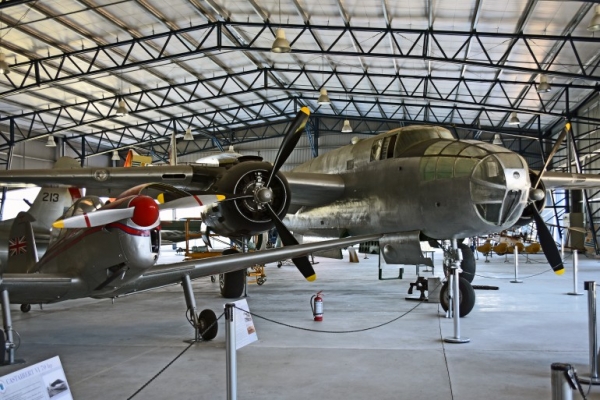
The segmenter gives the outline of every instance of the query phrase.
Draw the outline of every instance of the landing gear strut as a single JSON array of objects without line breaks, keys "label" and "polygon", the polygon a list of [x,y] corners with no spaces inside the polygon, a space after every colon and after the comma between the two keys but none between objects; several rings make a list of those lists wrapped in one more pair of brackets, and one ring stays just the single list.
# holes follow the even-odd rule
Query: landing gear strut
[{"label": "landing gear strut", "polygon": [[198,341],[202,340],[207,341],[214,339],[216,337],[218,330],[217,319],[216,315],[212,310],[208,309],[203,310],[200,314],[197,314],[197,309],[190,278],[189,275],[185,275],[182,280],[182,285],[184,292],[187,309],[190,319],[195,331],[195,337],[194,341]]},{"label": "landing gear strut", "polygon": [[9,365],[23,363],[25,360],[15,360],[15,355],[16,347],[14,340],[10,307],[9,294],[7,290],[3,290],[1,293],[2,309],[3,322],[4,332],[0,332],[0,365]]},{"label": "landing gear strut", "polygon": [[[461,276],[459,279],[459,291],[458,295],[459,305],[459,312],[461,318],[469,314],[474,307],[476,298],[474,290],[469,280],[466,279]],[[461,245],[454,247],[448,242],[445,242],[442,246],[444,253],[444,273],[447,279],[451,271],[451,265],[458,265],[461,259],[458,254],[459,248],[461,252],[467,246]],[[440,302],[444,311],[448,310],[450,306],[448,279],[443,285],[440,292]],[[470,254],[471,258],[473,257],[472,251]],[[462,265],[466,264],[463,261]]]}]

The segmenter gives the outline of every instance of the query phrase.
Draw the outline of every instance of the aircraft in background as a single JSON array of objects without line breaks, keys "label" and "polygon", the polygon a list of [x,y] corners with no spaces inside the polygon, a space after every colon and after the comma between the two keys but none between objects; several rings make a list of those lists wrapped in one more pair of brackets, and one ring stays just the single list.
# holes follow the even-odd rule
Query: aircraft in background
[{"label": "aircraft in background", "polygon": [[[188,318],[196,332],[196,340],[200,335],[205,341],[214,338],[217,332],[216,314],[208,309],[198,314],[190,280],[200,277],[242,270],[253,265],[273,262],[288,258],[300,259],[315,251],[347,246],[367,240],[376,240],[380,235],[342,239],[306,245],[294,245],[260,252],[237,254],[166,264],[157,264],[160,254],[160,209],[184,206],[198,202],[228,202],[217,195],[191,196],[162,184],[149,184],[132,188],[109,204],[94,196],[86,196],[76,200],[59,221],[54,222],[51,240],[46,253],[38,261],[35,240],[31,234],[33,221],[29,218],[17,218],[12,229],[26,237],[22,250],[10,254],[7,269],[2,271],[0,290],[2,294],[2,309],[6,332],[6,343],[0,343],[0,349],[8,349],[9,364],[14,362],[14,344],[9,304],[21,304],[22,311],[28,311],[31,304],[46,304],[87,297],[98,298],[114,298],[133,294],[167,285],[181,283],[184,290]],[[153,197],[158,193],[168,193],[172,201],[159,206]],[[308,273],[314,275],[312,268]]]},{"label": "aircraft in background", "polygon": [[[222,167],[209,167],[197,165],[162,166],[148,168],[85,168],[75,174],[71,171],[50,173],[38,170],[0,171],[0,183],[66,184],[106,190],[121,190],[123,185],[162,182],[187,190],[225,194],[231,200],[208,207],[202,212],[203,222],[214,232],[227,237],[247,237],[276,227],[285,246],[297,242],[280,219],[288,213],[287,222],[295,233],[337,238],[364,233],[387,234],[380,244],[385,261],[390,264],[431,265],[432,261],[421,254],[420,241],[428,240],[444,249],[444,266],[457,263],[462,249],[461,315],[467,315],[475,304],[475,294],[471,285],[476,269],[472,251],[459,241],[463,238],[494,233],[535,219],[543,250],[551,266],[558,274],[564,270],[558,249],[538,212],[544,207],[546,188],[580,189],[600,186],[600,175],[590,175],[531,171],[521,156],[503,147],[472,140],[458,140],[445,128],[433,126],[411,126],[397,129],[336,149],[307,162],[290,172],[278,173],[303,131],[309,112],[304,106],[290,125],[274,164],[251,160]],[[443,306],[448,306],[447,284],[441,292]]]},{"label": "aircraft in background", "polygon": [[[32,230],[37,246],[37,250],[40,255],[44,253],[48,245],[53,222],[58,218],[78,199],[82,196],[81,190],[77,188],[57,187],[42,187],[32,203],[28,203],[30,207],[28,211],[20,214],[17,218],[28,218],[31,220]],[[26,238],[13,232],[13,224],[17,219],[0,220],[0,268],[6,271],[9,255],[11,253],[23,251]],[[62,157],[55,164],[54,168],[62,170],[68,168],[80,168],[79,164],[76,160],[66,157]]]}]

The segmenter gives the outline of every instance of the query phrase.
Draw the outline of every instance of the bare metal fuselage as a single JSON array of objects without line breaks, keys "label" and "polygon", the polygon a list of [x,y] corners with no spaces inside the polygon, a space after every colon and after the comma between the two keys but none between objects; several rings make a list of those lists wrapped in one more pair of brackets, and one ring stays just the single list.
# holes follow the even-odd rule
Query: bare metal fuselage
[{"label": "bare metal fuselage", "polygon": [[[64,293],[57,294],[55,302],[85,297],[112,297],[119,293],[119,288],[133,282],[146,271],[155,264],[159,254],[156,244],[157,236],[153,239],[149,231],[135,231],[123,224],[116,223],[109,226],[86,229],[74,229],[66,230],[65,235],[52,245],[46,253],[40,260],[37,271],[41,274],[67,274],[77,279],[78,284],[65,285]],[[32,297],[32,293],[38,294],[41,299],[46,299],[47,295],[44,291],[44,286],[40,284],[38,288],[32,287],[26,299],[21,299],[16,295],[12,295],[10,299],[11,303],[36,303]],[[98,290],[116,270],[118,277]]]},{"label": "bare metal fuselage", "polygon": [[[481,196],[478,190],[479,182],[474,180],[474,171],[480,171],[482,160],[490,156],[496,160],[495,150],[499,151],[504,159],[509,158],[509,164],[520,157],[502,148],[487,144],[484,149],[477,148],[479,157],[463,157],[467,165],[472,165],[471,171],[450,172],[449,176],[436,176],[432,179],[427,179],[427,164],[434,157],[437,164],[446,163],[456,168],[459,156],[427,150],[432,146],[480,146],[473,141],[468,145],[449,139],[430,140],[418,146],[416,151],[402,153],[401,149],[394,153],[390,150],[388,159],[373,159],[374,142],[390,135],[384,134],[329,152],[306,163],[292,171],[291,176],[295,172],[309,172],[341,175],[344,183],[344,193],[339,199],[329,205],[314,207],[303,207],[286,217],[286,225],[296,233],[326,237],[338,237],[348,235],[418,231],[430,238],[441,239],[461,238],[500,231],[513,225],[522,213],[526,203],[526,195],[530,184],[527,168],[524,162],[521,168],[507,168],[515,165],[504,165],[501,178],[505,180],[503,185],[506,193],[516,193],[509,205],[503,205],[507,217],[492,221],[482,218],[482,211],[477,209],[475,197]],[[509,196],[505,196],[496,203],[506,203]],[[503,186],[493,182],[488,185],[493,188]]]}]

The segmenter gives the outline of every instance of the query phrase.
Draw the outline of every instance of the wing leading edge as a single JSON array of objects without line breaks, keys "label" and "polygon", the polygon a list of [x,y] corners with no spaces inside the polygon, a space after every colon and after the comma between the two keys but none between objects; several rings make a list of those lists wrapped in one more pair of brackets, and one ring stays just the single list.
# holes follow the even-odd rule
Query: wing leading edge
[{"label": "wing leading edge", "polygon": [[180,283],[183,277],[187,275],[192,279],[234,271],[255,265],[268,263],[290,258],[305,256],[315,252],[348,246],[367,241],[379,240],[383,235],[377,234],[372,234],[290,246],[249,253],[228,255],[154,266],[139,278],[131,283],[111,291],[105,291],[99,296],[91,291],[82,279],[62,274],[19,274],[13,273],[3,274],[0,279],[0,290],[7,290],[12,304],[29,304],[48,303],[81,297],[112,297],[140,292],[172,284]]},{"label": "wing leading edge", "polygon": [[600,188],[600,175],[592,174],[566,173],[549,171],[542,176],[542,181],[546,189],[560,188],[573,190],[580,189]]}]

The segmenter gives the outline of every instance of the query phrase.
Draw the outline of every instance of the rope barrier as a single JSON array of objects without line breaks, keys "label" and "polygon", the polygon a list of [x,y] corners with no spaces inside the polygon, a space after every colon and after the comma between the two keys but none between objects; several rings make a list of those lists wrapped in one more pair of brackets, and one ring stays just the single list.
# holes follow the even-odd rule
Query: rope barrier
[{"label": "rope barrier", "polygon": [[[172,360],[163,368],[156,374],[151,378],[141,387],[133,394],[126,400],[131,400],[150,384],[152,382],[156,379],[174,363],[178,359],[186,352],[190,349],[192,345],[197,343],[193,341],[182,351]],[[209,330],[224,316],[224,311],[219,317],[202,332],[204,334]]]}]

